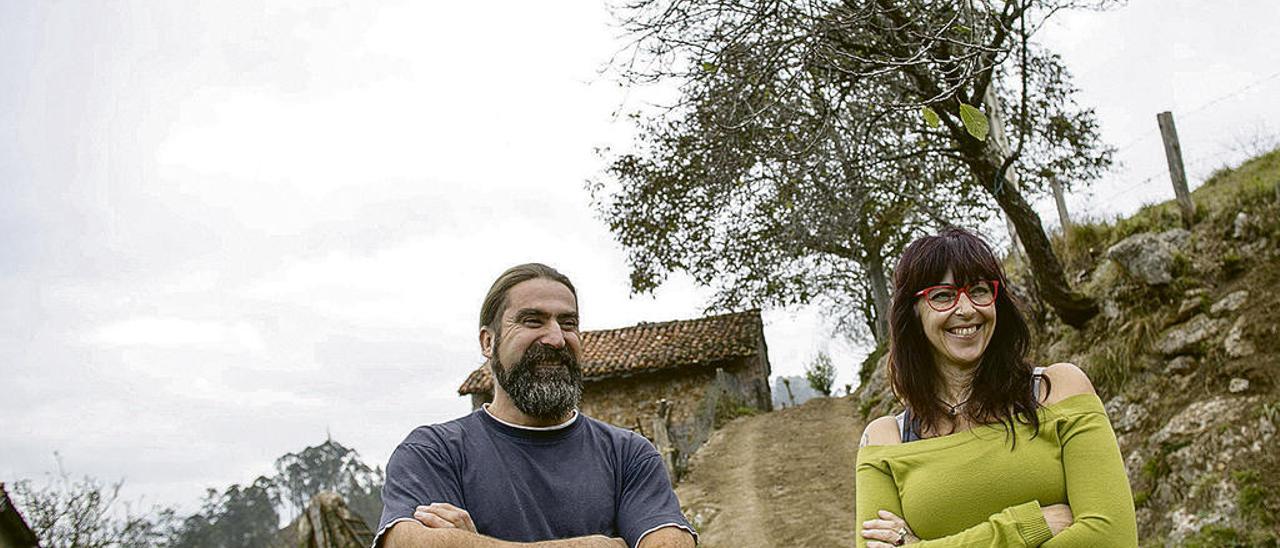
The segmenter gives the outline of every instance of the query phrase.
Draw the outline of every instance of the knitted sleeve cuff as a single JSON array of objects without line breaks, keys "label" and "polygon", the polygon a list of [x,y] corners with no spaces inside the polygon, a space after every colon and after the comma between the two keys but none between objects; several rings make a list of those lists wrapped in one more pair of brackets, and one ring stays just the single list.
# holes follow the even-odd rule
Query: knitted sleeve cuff
[{"label": "knitted sleeve cuff", "polygon": [[1032,501],[1009,508],[1008,510],[1017,523],[1017,529],[1027,546],[1035,547],[1040,545],[1052,538],[1052,533],[1042,511],[1038,501]]}]

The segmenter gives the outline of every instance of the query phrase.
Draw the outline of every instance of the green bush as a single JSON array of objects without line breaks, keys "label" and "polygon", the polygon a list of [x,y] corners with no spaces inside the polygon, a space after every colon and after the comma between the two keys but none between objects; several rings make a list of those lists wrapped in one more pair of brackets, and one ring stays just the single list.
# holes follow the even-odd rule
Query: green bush
[{"label": "green bush", "polygon": [[1224,275],[1229,278],[1233,278],[1244,272],[1245,268],[1245,259],[1234,250],[1230,250],[1221,257],[1221,269]]},{"label": "green bush", "polygon": [[1113,235],[1116,242],[1132,235],[1144,232],[1161,232],[1182,226],[1181,214],[1174,200],[1145,206],[1129,218],[1116,220]]},{"label": "green bush", "polygon": [[862,363],[859,370],[859,386],[864,386],[870,380],[871,376],[874,372],[878,362],[888,351],[888,342],[882,341],[876,347],[867,357]]},{"label": "green bush", "polygon": [[834,365],[829,356],[824,352],[820,352],[806,368],[805,373],[805,377],[811,387],[825,396],[831,396],[832,387],[836,373]]},{"label": "green bush", "polygon": [[1139,490],[1134,492],[1134,501],[1135,507],[1142,508],[1150,498],[1150,492],[1146,490]]},{"label": "green bush", "polygon": [[1259,472],[1255,470],[1241,470],[1233,473],[1232,477],[1238,488],[1236,500],[1238,510],[1243,517],[1268,525],[1274,521],[1274,515],[1267,507],[1267,492],[1261,484],[1261,478]]},{"label": "green bush", "polygon": [[1195,275],[1193,261],[1185,254],[1178,252],[1174,252],[1172,256],[1173,260],[1173,264],[1171,270],[1171,274],[1176,278],[1180,278]]},{"label": "green bush", "polygon": [[759,414],[759,410],[749,406],[745,405],[740,401],[731,397],[723,397],[716,402],[714,422],[714,427],[718,429],[734,419],[745,416],[753,416]]},{"label": "green bush", "polygon": [[859,410],[862,420],[866,421],[868,419],[872,409],[882,401],[878,395],[864,400],[860,405]]},{"label": "green bush", "polygon": [[1065,267],[1071,271],[1086,271],[1092,269],[1099,258],[1114,241],[1112,237],[1113,230],[1110,224],[1104,221],[1086,220],[1078,223],[1073,223],[1065,236],[1056,236],[1051,240],[1055,253],[1059,255]]},{"label": "green bush", "polygon": [[1183,546],[1187,548],[1237,548],[1260,547],[1276,547],[1280,541],[1274,532],[1257,530],[1249,533],[1244,533],[1232,528],[1215,525],[1208,525],[1194,535],[1184,539]]},{"label": "green bush", "polygon": [[1084,364],[1084,368],[1095,386],[1102,399],[1106,400],[1116,395],[1121,394],[1131,378],[1135,363],[1135,357],[1140,349],[1127,346],[1123,338],[1104,344],[1089,355],[1088,363]]}]

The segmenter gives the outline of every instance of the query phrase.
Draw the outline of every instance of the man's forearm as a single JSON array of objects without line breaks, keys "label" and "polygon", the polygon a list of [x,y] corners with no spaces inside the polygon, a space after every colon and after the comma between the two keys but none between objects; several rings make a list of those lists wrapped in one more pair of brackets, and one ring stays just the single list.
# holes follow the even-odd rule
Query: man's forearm
[{"label": "man's forearm", "polygon": [[648,534],[643,536],[639,542],[638,548],[694,548],[696,543],[691,533],[680,527],[675,525],[663,527],[653,531]]},{"label": "man's forearm", "polygon": [[620,539],[611,538],[600,535],[529,543],[520,543],[500,540],[460,529],[450,528],[429,528],[416,522],[403,521],[394,525],[387,533],[387,538],[383,544],[385,548],[564,548],[626,548],[626,543]]}]

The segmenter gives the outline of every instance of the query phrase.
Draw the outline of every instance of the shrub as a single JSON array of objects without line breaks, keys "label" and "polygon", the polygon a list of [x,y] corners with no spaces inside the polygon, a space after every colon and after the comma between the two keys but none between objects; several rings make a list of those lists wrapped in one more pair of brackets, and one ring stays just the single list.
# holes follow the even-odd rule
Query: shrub
[{"label": "shrub", "polygon": [[1126,341],[1122,340],[1108,342],[1090,354],[1089,362],[1083,365],[1091,380],[1104,400],[1121,393],[1131,378],[1135,355],[1138,349],[1126,346]]},{"label": "shrub", "polygon": [[1255,470],[1241,470],[1233,473],[1232,477],[1238,488],[1236,500],[1237,506],[1242,516],[1255,520],[1260,523],[1269,525],[1274,518],[1273,512],[1269,511],[1267,507],[1267,492],[1261,484],[1260,474]]},{"label": "shrub", "polygon": [[1139,490],[1134,492],[1134,501],[1135,507],[1142,508],[1150,498],[1150,492],[1146,490]]},{"label": "shrub", "polygon": [[741,401],[731,397],[722,397],[716,403],[714,422],[714,426],[717,430],[734,419],[745,416],[753,416],[759,413],[757,409],[743,404]]},{"label": "shrub", "polygon": [[876,347],[867,357],[861,365],[858,373],[860,382],[859,386],[865,386],[869,379],[874,372],[878,362],[888,351],[888,342],[881,341]]},{"label": "shrub", "polygon": [[860,405],[859,411],[863,421],[867,420],[873,408],[881,402],[881,399],[878,395],[864,400]]},{"label": "shrub", "polygon": [[806,368],[805,373],[806,379],[811,387],[825,396],[830,396],[836,373],[834,365],[829,356],[824,352],[820,352]]},{"label": "shrub", "polygon": [[1247,533],[1228,527],[1216,525],[1209,525],[1184,540],[1183,546],[1189,548],[1225,548],[1270,547],[1276,547],[1279,540],[1274,532],[1257,530]]},{"label": "shrub", "polygon": [[1221,269],[1224,275],[1229,278],[1233,278],[1244,272],[1245,267],[1245,259],[1238,254],[1235,250],[1231,250],[1223,255],[1221,261]]},{"label": "shrub", "polygon": [[37,486],[29,480],[18,480],[13,485],[13,500],[26,519],[31,529],[45,546],[76,546],[97,547],[120,546],[144,546],[160,544],[171,532],[178,522],[173,509],[156,507],[142,513],[137,512],[134,506],[120,500],[120,490],[124,481],[105,483],[89,476],[78,479],[61,470],[43,486]]}]

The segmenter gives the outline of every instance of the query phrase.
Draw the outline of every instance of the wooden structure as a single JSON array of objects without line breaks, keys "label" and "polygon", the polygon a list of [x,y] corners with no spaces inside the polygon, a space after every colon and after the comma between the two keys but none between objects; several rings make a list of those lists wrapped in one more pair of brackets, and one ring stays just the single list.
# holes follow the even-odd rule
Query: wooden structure
[{"label": "wooden structure", "polygon": [[365,548],[372,545],[374,536],[364,521],[350,510],[340,495],[332,492],[321,492],[313,497],[301,515],[279,533],[270,548]]}]

